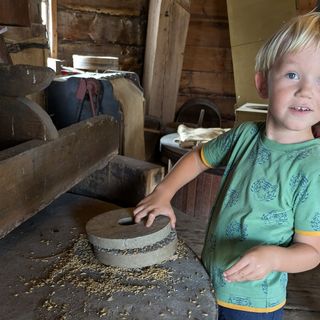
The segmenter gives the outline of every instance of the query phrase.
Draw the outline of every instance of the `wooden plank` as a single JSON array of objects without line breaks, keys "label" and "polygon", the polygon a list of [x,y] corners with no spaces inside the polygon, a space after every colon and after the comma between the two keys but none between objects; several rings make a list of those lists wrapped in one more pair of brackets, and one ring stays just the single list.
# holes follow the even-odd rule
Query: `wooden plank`
[{"label": "wooden plank", "polygon": [[100,14],[83,12],[84,13],[77,13],[67,10],[69,11],[58,11],[58,37],[65,42],[68,41],[89,41],[98,45],[104,45],[108,43],[115,43],[120,44],[141,46],[144,45],[145,39],[146,25],[141,21],[140,17],[133,17],[129,19],[117,16],[113,16]]},{"label": "wooden plank", "polygon": [[68,127],[59,131],[59,138],[46,142],[34,140],[0,152],[0,183],[2,187],[0,193],[0,237],[2,237],[50,203],[60,195],[68,190],[84,178],[98,169],[104,167],[112,156],[118,152],[118,124],[108,116],[102,115]]},{"label": "wooden plank", "polygon": [[[42,24],[41,10],[41,6],[42,0],[28,0],[29,4],[29,14],[31,23],[35,23]],[[18,1],[20,0],[16,0]]]},{"label": "wooden plank", "polygon": [[4,37],[6,41],[9,45],[11,43],[22,42],[29,42],[42,43],[47,40],[46,35],[46,29],[45,25],[42,24],[32,23],[30,27],[18,27],[12,26],[8,27],[8,31],[4,33]]},{"label": "wooden plank", "polygon": [[29,9],[29,0],[1,0],[0,3],[0,24],[3,25],[29,26],[30,24]]},{"label": "wooden plank", "polygon": [[58,41],[57,22],[57,0],[49,0],[49,6],[51,14],[51,18],[49,22],[49,32],[50,38],[49,36],[50,46],[50,57],[55,58],[57,58],[58,52]]},{"label": "wooden plank", "polygon": [[232,58],[231,53],[231,48],[222,48],[202,46],[186,46],[184,57],[183,66],[183,71],[192,71],[215,72],[233,72]]},{"label": "wooden plank", "polygon": [[186,205],[186,209],[185,213],[191,216],[195,216],[196,206],[197,190],[198,182],[200,178],[197,178],[188,183],[186,190],[186,202],[185,200]]},{"label": "wooden plank", "polygon": [[102,13],[110,15],[129,16],[139,16],[143,14],[143,12],[147,11],[148,4],[148,0],[124,0],[120,1],[108,0],[91,0],[90,3],[86,0],[59,0],[59,9],[66,8],[73,10]]},{"label": "wooden plank", "polygon": [[10,141],[14,143],[23,142],[34,139],[45,140],[43,141],[52,140],[58,138],[58,132],[48,114],[37,104],[27,98],[5,97],[0,95],[0,139],[1,143],[4,141]]},{"label": "wooden plank", "polygon": [[147,162],[119,155],[117,155],[108,162],[107,166],[102,169],[98,170],[71,189],[71,192],[91,197],[105,200],[125,207],[136,206],[137,203],[146,196],[151,193],[156,186],[164,177],[164,167]]},{"label": "wooden plank", "polygon": [[177,192],[172,200],[172,205],[176,208],[180,210],[188,215],[193,216],[202,220],[202,221],[206,221],[210,217],[211,211],[220,183],[221,177],[212,174],[207,172],[204,172],[195,179],[190,182],[182,188]]},{"label": "wooden plank", "polygon": [[190,20],[189,28],[186,43],[186,45],[191,46],[216,47],[226,48],[230,47],[230,39],[229,32],[228,21],[216,22],[217,21],[207,20],[202,21],[200,20]]},{"label": "wooden plank", "polygon": [[148,26],[143,80],[146,100],[146,110],[148,115],[160,117],[164,123],[173,121],[180,79],[183,60],[183,55],[189,22],[190,17],[190,13],[175,0],[150,0],[149,10]]},{"label": "wooden plank", "polygon": [[180,84],[179,96],[176,109],[178,110],[182,103],[194,97],[207,97],[215,103],[216,103],[222,115],[223,125],[232,126],[232,120],[225,120],[234,118],[234,91],[233,68],[231,52],[227,12],[226,1],[220,0],[215,1],[207,0],[200,0],[191,2],[191,15],[187,39],[187,44],[185,49],[183,69]]},{"label": "wooden plank", "polygon": [[228,19],[226,1],[216,0],[217,1],[207,0],[198,0],[196,1],[191,1],[191,20],[197,17],[201,16],[209,18],[223,18],[227,20]]},{"label": "wooden plank", "polygon": [[119,78],[117,79],[111,79],[110,81],[115,99],[121,104],[121,110],[123,114],[123,141],[122,145],[123,149],[122,151],[124,155],[137,159],[145,160],[144,124],[144,100],[143,93],[132,81],[125,78]]},{"label": "wooden plank", "polygon": [[180,84],[180,93],[190,92],[206,94],[207,93],[216,93],[222,95],[234,95],[235,91],[234,86],[234,82],[233,73],[229,72],[201,72],[193,71],[195,72],[186,71],[182,71],[181,79]]}]

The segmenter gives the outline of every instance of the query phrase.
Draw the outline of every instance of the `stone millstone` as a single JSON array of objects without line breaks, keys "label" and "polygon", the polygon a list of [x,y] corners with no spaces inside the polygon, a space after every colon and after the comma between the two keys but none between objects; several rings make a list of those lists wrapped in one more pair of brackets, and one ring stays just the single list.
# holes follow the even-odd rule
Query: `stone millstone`
[{"label": "stone millstone", "polygon": [[95,254],[98,260],[104,264],[126,268],[140,268],[153,265],[167,260],[175,253],[177,245],[177,239],[176,232],[171,229],[169,218],[162,216],[157,217],[151,227],[146,228],[143,222],[137,224],[133,222],[132,208],[122,208],[115,210],[109,211],[92,218],[86,225],[86,230],[89,240],[93,246]]}]

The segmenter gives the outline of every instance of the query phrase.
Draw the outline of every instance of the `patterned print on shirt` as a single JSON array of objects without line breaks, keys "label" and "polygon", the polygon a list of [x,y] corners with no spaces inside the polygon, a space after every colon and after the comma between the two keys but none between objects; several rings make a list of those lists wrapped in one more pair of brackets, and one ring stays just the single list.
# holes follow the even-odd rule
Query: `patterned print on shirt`
[{"label": "patterned print on shirt", "polygon": [[310,224],[311,224],[311,226],[312,230],[316,231],[320,231],[320,213],[318,212],[316,212],[313,217]]},{"label": "patterned print on shirt", "polygon": [[288,221],[288,216],[287,212],[278,212],[274,210],[271,211],[263,214],[261,218],[263,222],[267,225],[282,225],[287,223]]},{"label": "patterned print on shirt", "polygon": [[266,295],[268,295],[268,287],[269,289],[268,285],[268,281],[266,280],[264,280],[261,285],[263,293]]},{"label": "patterned print on shirt", "polygon": [[250,160],[255,164],[262,165],[270,161],[271,156],[271,152],[267,149],[263,147],[258,147],[258,148],[254,150],[250,156]]},{"label": "patterned print on shirt", "polygon": [[230,207],[229,208],[235,205],[236,205],[239,200],[240,195],[238,191],[234,189],[232,189],[227,191],[226,198],[227,204],[226,202],[226,207]]},{"label": "patterned print on shirt", "polygon": [[288,160],[302,160],[310,156],[312,153],[310,149],[306,150],[294,151],[292,151],[287,154]]},{"label": "patterned print on shirt", "polygon": [[282,287],[284,294],[286,291],[287,284],[288,282],[288,274],[284,272],[282,272],[280,278],[279,282],[280,280],[281,289]]},{"label": "patterned print on shirt", "polygon": [[214,284],[215,288],[222,287],[224,287],[226,284],[226,282],[223,275],[224,272],[225,271],[220,268],[214,267],[213,272]]},{"label": "patterned print on shirt", "polygon": [[306,176],[302,173],[298,173],[300,174],[295,175],[290,178],[289,185],[292,192],[296,192],[297,196],[297,204],[305,202],[308,199],[309,195],[307,188],[308,186],[309,181]]},{"label": "patterned print on shirt", "polygon": [[223,144],[220,144],[220,148],[222,152],[226,152],[231,148],[232,142],[232,136],[228,135],[226,138],[225,140],[224,138]]},{"label": "patterned print on shirt", "polygon": [[243,298],[245,297],[238,297],[234,296],[236,297],[230,297],[228,301],[230,303],[236,305],[245,306],[249,307],[253,305],[252,304],[251,301],[249,297]]},{"label": "patterned print on shirt", "polygon": [[226,237],[229,239],[235,239],[244,240],[248,238],[248,229],[247,225],[241,223],[236,221],[232,221],[227,227],[226,232]]},{"label": "patterned print on shirt", "polygon": [[258,133],[259,129],[257,126],[255,126],[251,128],[249,132],[252,136],[256,135]]},{"label": "patterned print on shirt", "polygon": [[263,178],[261,178],[252,184],[250,189],[256,196],[260,201],[270,201],[276,198],[278,189],[277,185],[272,185],[270,182]]}]

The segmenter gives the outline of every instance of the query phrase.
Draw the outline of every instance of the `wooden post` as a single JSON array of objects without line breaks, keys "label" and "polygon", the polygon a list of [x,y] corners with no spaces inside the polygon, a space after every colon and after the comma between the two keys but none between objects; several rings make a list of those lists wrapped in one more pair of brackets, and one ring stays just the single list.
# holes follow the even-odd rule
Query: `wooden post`
[{"label": "wooden post", "polygon": [[143,84],[146,100],[146,112],[148,115],[155,116],[163,120],[164,123],[173,122],[174,118],[181,74],[183,62],[183,57],[190,17],[190,0],[150,0],[145,59],[144,67]]},{"label": "wooden post", "polygon": [[50,45],[50,57],[56,59],[58,56],[58,44],[57,25],[57,0],[49,0],[49,11],[48,9],[49,15],[49,23]]}]

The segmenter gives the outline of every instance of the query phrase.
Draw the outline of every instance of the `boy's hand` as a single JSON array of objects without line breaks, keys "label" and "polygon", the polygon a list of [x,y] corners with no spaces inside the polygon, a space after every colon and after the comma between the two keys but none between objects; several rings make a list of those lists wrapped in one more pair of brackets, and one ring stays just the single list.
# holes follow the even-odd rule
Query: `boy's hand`
[{"label": "boy's hand", "polygon": [[224,272],[224,277],[227,282],[237,282],[257,280],[263,279],[264,277],[274,269],[274,263],[272,254],[273,246],[258,246],[252,248],[231,267]]},{"label": "boy's hand", "polygon": [[135,217],[135,222],[138,223],[145,217],[147,217],[146,227],[150,227],[158,215],[163,215],[169,217],[171,226],[173,229],[175,228],[176,218],[169,199],[168,201],[165,196],[156,190],[155,191],[138,203],[138,204],[133,213]]}]

